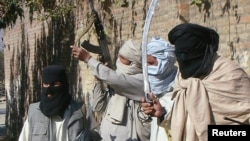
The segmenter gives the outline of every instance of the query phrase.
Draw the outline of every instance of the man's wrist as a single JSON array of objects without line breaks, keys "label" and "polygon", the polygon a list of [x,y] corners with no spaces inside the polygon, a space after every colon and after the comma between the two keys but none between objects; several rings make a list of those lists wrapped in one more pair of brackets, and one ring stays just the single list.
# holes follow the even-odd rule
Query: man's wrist
[{"label": "man's wrist", "polygon": [[84,61],[85,63],[89,63],[88,62],[91,58],[91,56],[87,57]]},{"label": "man's wrist", "polygon": [[161,123],[163,121],[167,112],[165,108],[163,106],[162,109],[160,117],[159,118]]}]

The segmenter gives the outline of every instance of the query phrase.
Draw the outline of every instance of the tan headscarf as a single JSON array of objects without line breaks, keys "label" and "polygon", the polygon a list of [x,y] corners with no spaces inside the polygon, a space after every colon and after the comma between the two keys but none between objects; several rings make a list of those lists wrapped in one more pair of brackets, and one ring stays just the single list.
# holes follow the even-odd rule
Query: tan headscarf
[{"label": "tan headscarf", "polygon": [[140,45],[139,43],[131,39],[128,39],[120,49],[119,52],[120,56],[121,55],[132,62],[131,65],[125,65],[120,62],[120,59],[117,59],[116,66],[117,64],[117,71],[122,72],[122,73],[131,75],[135,74],[142,73],[142,55]]}]

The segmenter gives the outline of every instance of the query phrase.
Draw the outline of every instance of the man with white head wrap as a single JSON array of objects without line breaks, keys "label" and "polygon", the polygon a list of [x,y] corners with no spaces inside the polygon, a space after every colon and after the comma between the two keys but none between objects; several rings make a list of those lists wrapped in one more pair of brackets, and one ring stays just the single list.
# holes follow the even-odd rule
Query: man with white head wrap
[{"label": "man with white head wrap", "polygon": [[149,79],[150,83],[151,89],[154,93],[154,94],[159,96],[164,93],[167,92],[172,91],[172,87],[174,83],[174,79],[177,71],[177,67],[174,65],[176,61],[176,58],[174,52],[174,47],[168,42],[163,39],[158,37],[154,37],[147,45],[147,54],[153,56],[157,61],[157,66],[153,65],[149,65],[148,68]]},{"label": "man with white head wrap", "polygon": [[[148,74],[151,91],[158,97],[161,104],[164,108],[167,111],[165,112],[169,111],[173,103],[171,99],[173,90],[174,81],[177,71],[177,67],[175,66],[176,58],[174,52],[174,47],[168,42],[162,38],[158,37],[153,37],[152,39],[147,45]],[[163,141],[161,140],[167,141],[169,137],[169,135],[166,130],[158,125],[158,121],[156,117],[152,117],[151,128],[151,132],[150,141]]]},{"label": "man with white head wrap", "polygon": [[[129,141],[149,141],[150,137],[150,122],[141,122],[139,115],[138,117],[139,111],[140,105],[139,105],[141,97],[144,97],[143,80],[141,56],[142,55],[141,51],[140,44],[133,40],[129,39],[123,45],[119,50],[118,57],[116,63],[117,69],[113,70],[104,65],[100,62],[96,60],[87,53],[84,49],[76,47],[72,47],[73,56],[85,62],[93,72],[94,75],[99,81],[96,81],[93,91],[93,110],[97,112],[104,112],[100,128],[100,133],[104,141],[120,141],[124,140]],[[109,94],[108,99],[105,94],[105,93],[102,89],[100,81],[104,81],[115,91]]]}]

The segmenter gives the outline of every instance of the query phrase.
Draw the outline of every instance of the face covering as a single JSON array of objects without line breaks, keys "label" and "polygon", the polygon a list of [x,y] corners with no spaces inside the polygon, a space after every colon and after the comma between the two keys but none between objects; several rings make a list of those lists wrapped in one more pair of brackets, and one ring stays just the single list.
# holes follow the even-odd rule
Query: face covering
[{"label": "face covering", "polygon": [[[42,94],[41,99],[40,106],[42,113],[46,115],[47,116],[53,116],[62,114],[68,106],[70,102],[71,97],[66,93],[64,88],[62,87],[64,86],[60,86],[54,87],[55,86],[50,86],[46,88],[43,87],[42,90]],[[53,95],[51,96],[53,97],[49,99],[47,96],[49,94]]]},{"label": "face covering", "polygon": [[185,23],[178,25],[171,30],[168,35],[169,41],[173,44],[175,45],[175,52],[177,57],[177,61],[179,65],[179,69],[181,73],[182,78],[185,79],[190,78],[188,77],[202,78],[206,76],[211,72],[213,67],[214,62],[215,58],[216,60],[219,41],[219,36],[217,32],[215,30],[195,24],[189,23]]},{"label": "face covering", "polygon": [[119,57],[118,60],[117,58],[116,64],[117,69],[115,70],[124,74],[133,75],[137,74],[142,73],[141,58],[141,51],[139,43],[131,39],[130,39],[126,41],[120,49],[119,51],[119,55],[120,55],[132,62],[131,63],[130,65],[126,65],[121,62]]},{"label": "face covering", "polygon": [[173,64],[173,62],[169,62],[168,60],[163,60],[157,59],[158,63],[158,65],[156,66],[148,66],[148,74],[150,85],[150,87],[153,93],[157,95],[162,93],[164,92],[171,91],[174,83],[174,79],[177,71],[177,66],[176,68]]},{"label": "face covering", "polygon": [[154,56],[157,60],[158,64],[157,66],[148,66],[148,77],[150,85],[151,91],[155,94],[157,95],[168,92],[168,91],[172,91],[172,87],[174,83],[174,79],[177,71],[177,67],[175,66],[174,65],[176,61],[175,55],[174,52],[174,47],[170,45],[171,44],[162,38],[158,37],[153,37],[149,43],[147,45],[147,54],[150,55]]},{"label": "face covering", "polygon": [[148,74],[153,75],[161,75],[165,73],[167,73],[169,72],[166,72],[167,68],[168,68],[169,64],[168,60],[163,60],[157,59],[158,63],[158,65],[157,66],[153,66],[152,64],[152,66],[148,66]]},{"label": "face covering", "polygon": [[124,74],[132,75],[140,73],[142,73],[142,69],[138,67],[137,66],[137,65],[132,62],[130,65],[126,65],[121,62],[119,58],[118,58],[116,63],[117,69],[115,70]]},{"label": "face covering", "polygon": [[[49,116],[62,115],[68,106],[71,100],[71,97],[68,92],[68,83],[66,73],[62,66],[54,65],[44,68],[42,76],[43,82],[44,83],[49,84],[49,86],[47,87],[43,87],[42,90],[41,97],[40,108],[43,114],[49,117]],[[55,81],[56,82],[60,82],[62,84],[59,86],[54,86]],[[48,98],[48,94],[50,94],[53,96],[50,98]]]}]

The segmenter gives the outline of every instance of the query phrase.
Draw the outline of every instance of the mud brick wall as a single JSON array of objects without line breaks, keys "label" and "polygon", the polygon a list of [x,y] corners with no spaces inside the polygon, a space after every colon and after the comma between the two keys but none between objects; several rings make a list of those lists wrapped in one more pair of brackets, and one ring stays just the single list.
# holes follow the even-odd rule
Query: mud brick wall
[{"label": "mud brick wall", "polygon": [[[185,22],[197,23],[209,27],[214,28],[220,35],[220,41],[219,54],[235,61],[249,74],[250,74],[250,19],[250,0],[214,0],[211,2],[205,4],[200,8],[194,5],[190,5],[191,1],[183,0],[159,0],[157,5],[151,22],[149,34],[149,41],[152,36],[160,36],[167,39],[167,35],[170,29],[180,23]],[[102,19],[106,34],[109,41],[109,46],[111,54],[114,59],[117,51],[124,41],[130,38],[133,38],[141,42],[144,22],[145,18],[150,2],[147,0],[143,1],[139,0],[127,0],[127,4],[122,1],[112,1],[106,2],[104,7],[102,10],[100,1],[95,2],[95,7]],[[11,93],[10,88],[10,81],[20,82],[19,69],[15,64],[20,61],[21,46],[25,46],[25,64],[27,65],[27,69],[30,70],[36,65],[34,61],[36,57],[35,51],[37,39],[48,36],[48,26],[46,22],[41,22],[34,19],[31,23],[29,19],[28,12],[23,20],[18,20],[16,24],[12,27],[6,28],[4,36],[4,42],[5,46],[4,50],[5,56],[5,85],[7,93]],[[80,41],[71,41],[77,44],[86,39],[88,39],[94,44],[98,45],[97,39],[93,28],[90,29],[87,34],[81,37],[82,31],[86,28],[88,20],[86,13],[90,10],[86,1],[83,0],[76,4],[76,8],[73,12],[74,20],[74,35],[76,40],[80,37]],[[79,76],[75,81],[79,82],[82,93],[83,94],[91,93],[94,78],[93,78],[92,74],[84,63],[79,62]],[[28,70],[29,77],[29,81],[32,82],[32,72]],[[19,83],[14,83],[18,87]]]}]

